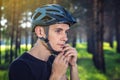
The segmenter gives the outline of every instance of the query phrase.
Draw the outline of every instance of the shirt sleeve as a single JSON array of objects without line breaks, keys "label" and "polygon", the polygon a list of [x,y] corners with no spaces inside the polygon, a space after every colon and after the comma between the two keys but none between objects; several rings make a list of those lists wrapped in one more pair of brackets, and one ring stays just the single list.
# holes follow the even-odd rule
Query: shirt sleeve
[{"label": "shirt sleeve", "polygon": [[35,80],[33,76],[31,71],[26,63],[22,61],[15,61],[10,65],[9,70],[9,80]]}]

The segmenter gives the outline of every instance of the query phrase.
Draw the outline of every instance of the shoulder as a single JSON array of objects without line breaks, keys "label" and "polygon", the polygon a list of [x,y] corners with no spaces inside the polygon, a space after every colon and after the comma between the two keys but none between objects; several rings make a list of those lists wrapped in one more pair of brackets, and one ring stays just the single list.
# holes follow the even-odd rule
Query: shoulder
[{"label": "shoulder", "polygon": [[24,58],[24,54],[21,55],[21,56],[17,58],[11,63],[9,68],[12,69],[13,68],[14,69],[18,68],[21,69],[21,67],[24,68],[22,67],[26,68],[27,67],[27,63],[26,65]]},{"label": "shoulder", "polygon": [[27,64],[20,60],[14,60],[16,61],[12,62],[9,68],[9,79],[12,80],[29,80],[33,79],[33,75],[32,75],[30,70]]},{"label": "shoulder", "polygon": [[21,56],[17,58],[10,64],[9,69],[9,73],[16,74],[16,75],[19,74],[17,75],[22,74],[24,73],[22,72],[26,73],[30,71],[30,69],[28,65],[25,61],[23,57],[24,57],[24,54],[21,55]]},{"label": "shoulder", "polygon": [[20,73],[21,72],[22,74],[22,71],[27,70],[29,70],[29,68],[26,63],[20,60],[16,60],[14,61],[10,64],[9,69],[10,72],[13,72],[18,73],[16,72]]}]

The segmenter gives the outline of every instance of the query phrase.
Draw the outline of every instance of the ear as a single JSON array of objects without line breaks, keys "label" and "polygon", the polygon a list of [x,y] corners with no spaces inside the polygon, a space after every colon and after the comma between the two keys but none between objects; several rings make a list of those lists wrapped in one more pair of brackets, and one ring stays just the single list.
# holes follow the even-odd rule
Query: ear
[{"label": "ear", "polygon": [[45,37],[45,33],[43,27],[39,26],[36,26],[35,29],[35,33],[37,36],[38,37]]}]

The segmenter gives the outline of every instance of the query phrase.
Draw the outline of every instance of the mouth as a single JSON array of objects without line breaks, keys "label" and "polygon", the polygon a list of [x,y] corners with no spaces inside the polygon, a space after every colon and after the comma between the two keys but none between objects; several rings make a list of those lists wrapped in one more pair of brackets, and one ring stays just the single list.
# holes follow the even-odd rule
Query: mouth
[{"label": "mouth", "polygon": [[58,44],[58,46],[61,46],[59,47],[64,48],[65,44]]}]

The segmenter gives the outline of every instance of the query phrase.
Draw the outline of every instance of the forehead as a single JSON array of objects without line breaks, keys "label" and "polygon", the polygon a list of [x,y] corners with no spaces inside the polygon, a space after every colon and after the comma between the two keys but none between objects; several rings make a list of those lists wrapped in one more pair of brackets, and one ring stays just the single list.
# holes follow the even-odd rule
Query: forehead
[{"label": "forehead", "polygon": [[67,24],[52,24],[54,25],[50,25],[50,29],[59,29],[57,28],[64,30],[68,30],[69,29],[69,25]]}]

